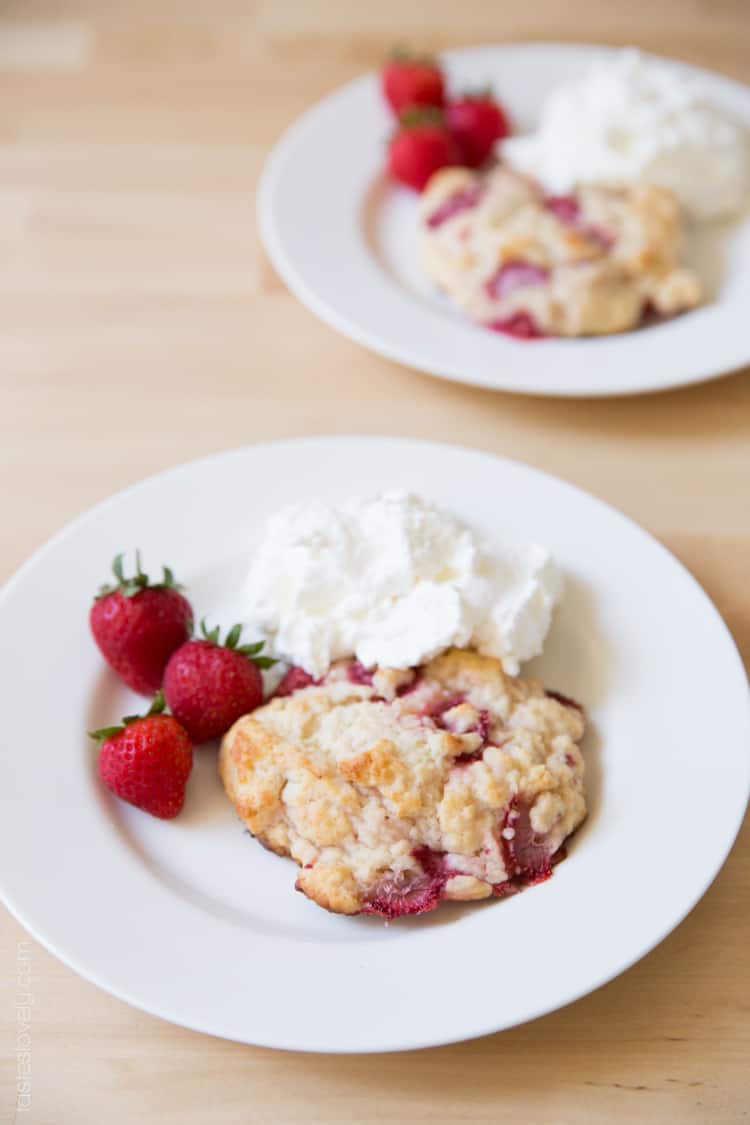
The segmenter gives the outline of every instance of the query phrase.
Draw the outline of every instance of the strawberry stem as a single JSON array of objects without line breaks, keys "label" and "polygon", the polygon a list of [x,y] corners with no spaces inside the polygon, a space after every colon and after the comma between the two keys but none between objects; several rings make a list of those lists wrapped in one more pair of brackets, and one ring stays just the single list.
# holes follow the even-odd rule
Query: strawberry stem
[{"label": "strawberry stem", "polygon": [[220,638],[220,629],[218,625],[209,631],[204,617],[201,621],[201,631],[205,640],[212,644],[229,649],[245,656],[262,669],[270,668],[278,662],[268,655],[259,655],[266,644],[264,640],[245,645],[239,644],[243,626],[239,622],[231,627],[223,644]]},{"label": "strawberry stem", "polygon": [[220,645],[220,630],[218,626],[209,631],[207,627],[205,618],[201,618],[201,631],[205,640],[216,645]]},{"label": "strawberry stem", "polygon": [[120,733],[125,729],[123,725],[117,725],[110,727],[100,728],[96,730],[87,732],[89,737],[99,743],[103,742],[108,738]]},{"label": "strawberry stem", "polygon": [[225,643],[226,647],[230,649],[235,649],[240,638],[242,627],[240,624],[235,624],[228,633]]},{"label": "strawberry stem", "polygon": [[407,47],[403,45],[395,45],[389,52],[387,57],[389,62],[398,63],[413,63],[438,68],[438,63],[436,57],[428,53],[417,53],[412,51]]},{"label": "strawberry stem", "polygon": [[124,554],[120,553],[115,558],[112,565],[113,571],[118,580],[119,584],[124,584],[125,580],[123,572],[123,566]]},{"label": "strawberry stem", "polygon": [[112,562],[112,569],[117,581],[114,585],[101,585],[95,599],[96,601],[112,593],[118,592],[129,598],[135,596],[145,588],[160,589],[173,589],[178,591],[183,588],[175,580],[171,568],[163,566],[163,580],[158,583],[150,584],[147,574],[143,572],[141,565],[140,549],[136,549],[135,554],[136,572],[133,577],[127,577],[124,572],[124,553],[119,553]]},{"label": "strawberry stem", "polygon": [[140,719],[164,713],[166,708],[165,696],[160,689],[156,694],[147,712],[143,715],[136,714],[124,716],[119,725],[101,728],[88,732],[89,737],[99,743],[124,731],[127,726]]},{"label": "strawberry stem", "polygon": [[248,656],[253,656],[261,652],[264,646],[265,642],[261,640],[261,641],[251,644],[239,646],[236,650]]},{"label": "strawberry stem", "polygon": [[444,120],[444,113],[439,107],[430,105],[411,105],[402,112],[399,116],[399,125],[404,128],[410,128],[425,124],[441,124]]},{"label": "strawberry stem", "polygon": [[163,692],[160,688],[156,693],[147,713],[147,717],[158,714],[164,713],[166,706],[165,696]]}]

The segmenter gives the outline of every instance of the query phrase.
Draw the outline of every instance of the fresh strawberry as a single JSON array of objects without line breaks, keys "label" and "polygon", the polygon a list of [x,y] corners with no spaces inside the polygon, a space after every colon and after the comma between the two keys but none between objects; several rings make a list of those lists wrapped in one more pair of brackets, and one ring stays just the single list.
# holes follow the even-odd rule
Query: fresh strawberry
[{"label": "fresh strawberry", "polygon": [[163,578],[160,583],[150,584],[147,575],[141,571],[140,556],[136,551],[136,576],[127,579],[123,573],[123,554],[118,555],[112,563],[117,585],[101,587],[90,612],[90,628],[102,655],[129,687],[142,695],[152,695],[161,685],[164,669],[171,653],[189,638],[192,628],[193,610],[181,592],[169,567],[163,567]]},{"label": "fresh strawberry", "polygon": [[171,711],[197,744],[224,734],[239,717],[255,709],[263,700],[263,687],[260,669],[272,666],[276,661],[260,654],[264,642],[238,646],[242,626],[235,625],[221,646],[218,627],[208,633],[204,621],[202,625],[203,639],[188,641],[175,651],[168,661],[164,676],[164,691]]},{"label": "fresh strawberry", "polygon": [[159,818],[171,819],[179,813],[184,803],[186,784],[193,765],[192,744],[186,731],[173,716],[164,714],[164,697],[159,691],[146,716],[126,716],[120,725],[91,732],[91,737],[101,743],[98,761],[98,772],[105,786],[118,797]]},{"label": "fresh strawberry", "polygon": [[420,105],[442,106],[444,101],[444,80],[440,68],[432,58],[412,56],[402,51],[394,51],[391,57],[382,69],[381,76],[382,91],[393,112],[397,116],[410,107]]},{"label": "fresh strawberry", "polygon": [[471,167],[480,167],[491,154],[495,143],[508,135],[510,130],[508,117],[502,107],[491,94],[483,92],[476,94],[467,94],[449,102],[446,108],[446,122],[449,130],[456,141],[463,158],[462,162]]},{"label": "fresh strawberry", "polygon": [[459,149],[447,129],[440,111],[433,109],[411,109],[402,115],[400,128],[392,137],[388,150],[388,166],[392,177],[420,192],[434,173],[443,167],[461,162]]}]

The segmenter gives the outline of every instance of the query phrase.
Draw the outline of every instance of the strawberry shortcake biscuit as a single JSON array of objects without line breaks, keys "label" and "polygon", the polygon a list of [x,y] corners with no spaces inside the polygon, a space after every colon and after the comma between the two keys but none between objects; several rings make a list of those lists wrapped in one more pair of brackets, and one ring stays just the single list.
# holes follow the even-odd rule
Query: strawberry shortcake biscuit
[{"label": "strawberry shortcake biscuit", "polygon": [[669,316],[694,307],[702,297],[696,274],[678,264],[682,227],[679,206],[670,190],[645,183],[621,188],[583,186],[571,196],[546,196],[534,181],[500,165],[484,175],[464,168],[445,168],[430,178],[420,202],[423,261],[427,273],[473,320],[498,331],[519,337],[603,335],[635,328],[650,314]]},{"label": "strawberry shortcake biscuit", "polygon": [[365,669],[357,662],[338,662],[319,683],[298,668],[290,671],[269,703],[239,720],[223,739],[219,766],[225,788],[241,819],[263,845],[299,864],[296,888],[330,911],[351,915],[367,912],[389,918],[432,910],[444,899],[471,900],[507,895],[547,878],[564,852],[565,841],[585,818],[584,765],[579,746],[586,725],[579,705],[544,690],[540,683],[507,675],[498,660],[467,650],[451,649],[415,670]]}]

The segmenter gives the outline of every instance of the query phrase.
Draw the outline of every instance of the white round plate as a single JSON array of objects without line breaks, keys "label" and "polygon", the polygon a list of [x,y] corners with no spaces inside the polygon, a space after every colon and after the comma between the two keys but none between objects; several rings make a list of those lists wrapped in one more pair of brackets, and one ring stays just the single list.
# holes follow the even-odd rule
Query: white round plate
[{"label": "white round plate", "polygon": [[[311,108],[284,135],[267,162],[258,196],[259,222],[264,244],[281,277],[304,304],[336,329],[374,351],[427,373],[489,388],[543,395],[598,396],[653,391],[705,380],[750,362],[750,337],[746,331],[747,299],[750,288],[750,220],[746,218],[702,228],[689,242],[687,257],[705,282],[708,303],[681,317],[625,334],[586,340],[513,340],[470,323],[436,291],[419,266],[415,194],[389,182],[383,172],[385,145],[393,124],[382,103],[376,76],[370,74],[349,84]],[[446,52],[442,57],[452,90],[490,85],[508,107],[519,132],[534,127],[543,100],[556,87],[612,51],[603,47],[535,44],[480,47]],[[675,63],[667,64],[701,78],[714,100],[750,124],[750,89],[713,74]]]},{"label": "white round plate", "polygon": [[[433,1045],[506,1028],[566,1004],[620,973],[654,946],[685,916],[719,871],[738,829],[749,792],[750,699],[739,655],[715,608],[683,566],[645,532],[597,499],[536,470],[484,454],[442,445],[376,438],[324,438],[257,445],[186,464],[126,490],[79,518],[32,558],[6,586],[0,605],[0,680],[3,684],[4,763],[0,788],[0,889],[6,904],[33,935],[72,968],[125,1001],[177,1023],[219,1036],[273,1047],[330,1052],[383,1051]],[[264,519],[282,503],[342,499],[399,486],[424,494],[485,533],[549,544],[567,574],[567,591],[544,653],[530,670],[587,705],[593,723],[584,743],[590,814],[551,880],[508,900],[445,905],[430,915],[392,922],[330,915],[293,890],[295,865],[264,850],[243,829],[217,781],[215,748],[198,748],[184,811],[173,821],[159,821],[115,799],[97,782],[95,748],[84,733],[143,706],[103,665],[88,633],[87,616],[93,595],[118,550],[140,546],[147,571],[171,563],[198,613],[229,626],[247,561]]]}]

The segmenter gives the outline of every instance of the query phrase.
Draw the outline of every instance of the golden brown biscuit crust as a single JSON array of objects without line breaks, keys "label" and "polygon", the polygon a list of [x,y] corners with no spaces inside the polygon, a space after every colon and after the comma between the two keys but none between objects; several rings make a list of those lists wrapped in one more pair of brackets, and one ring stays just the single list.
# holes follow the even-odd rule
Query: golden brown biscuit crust
[{"label": "golden brown biscuit crust", "polygon": [[[598,335],[624,331],[639,325],[648,310],[667,316],[696,306],[702,297],[696,274],[678,264],[683,228],[678,203],[670,191],[649,183],[626,188],[584,186],[563,201],[547,200],[535,182],[500,165],[484,175],[464,168],[443,169],[432,176],[419,200],[423,261],[427,273],[474,321],[489,325],[505,322],[524,312],[543,334],[569,336]],[[541,274],[529,274],[525,285],[517,269],[513,285],[505,273],[502,286],[497,281],[502,267],[534,266]],[[451,201],[463,200],[470,205],[451,207]]]},{"label": "golden brown biscuit crust", "polygon": [[296,887],[327,910],[347,914],[366,912],[392,915],[429,909],[443,898],[472,899],[511,892],[522,882],[547,876],[554,855],[584,817],[583,761],[578,745],[585,729],[582,712],[547,695],[540,683],[508,676],[498,661],[470,651],[452,649],[415,671],[376,670],[371,684],[349,681],[346,663],[334,667],[325,682],[272,701],[237,722],[225,736],[220,752],[220,773],[228,795],[249,831],[276,853],[293,857],[300,867]]}]

